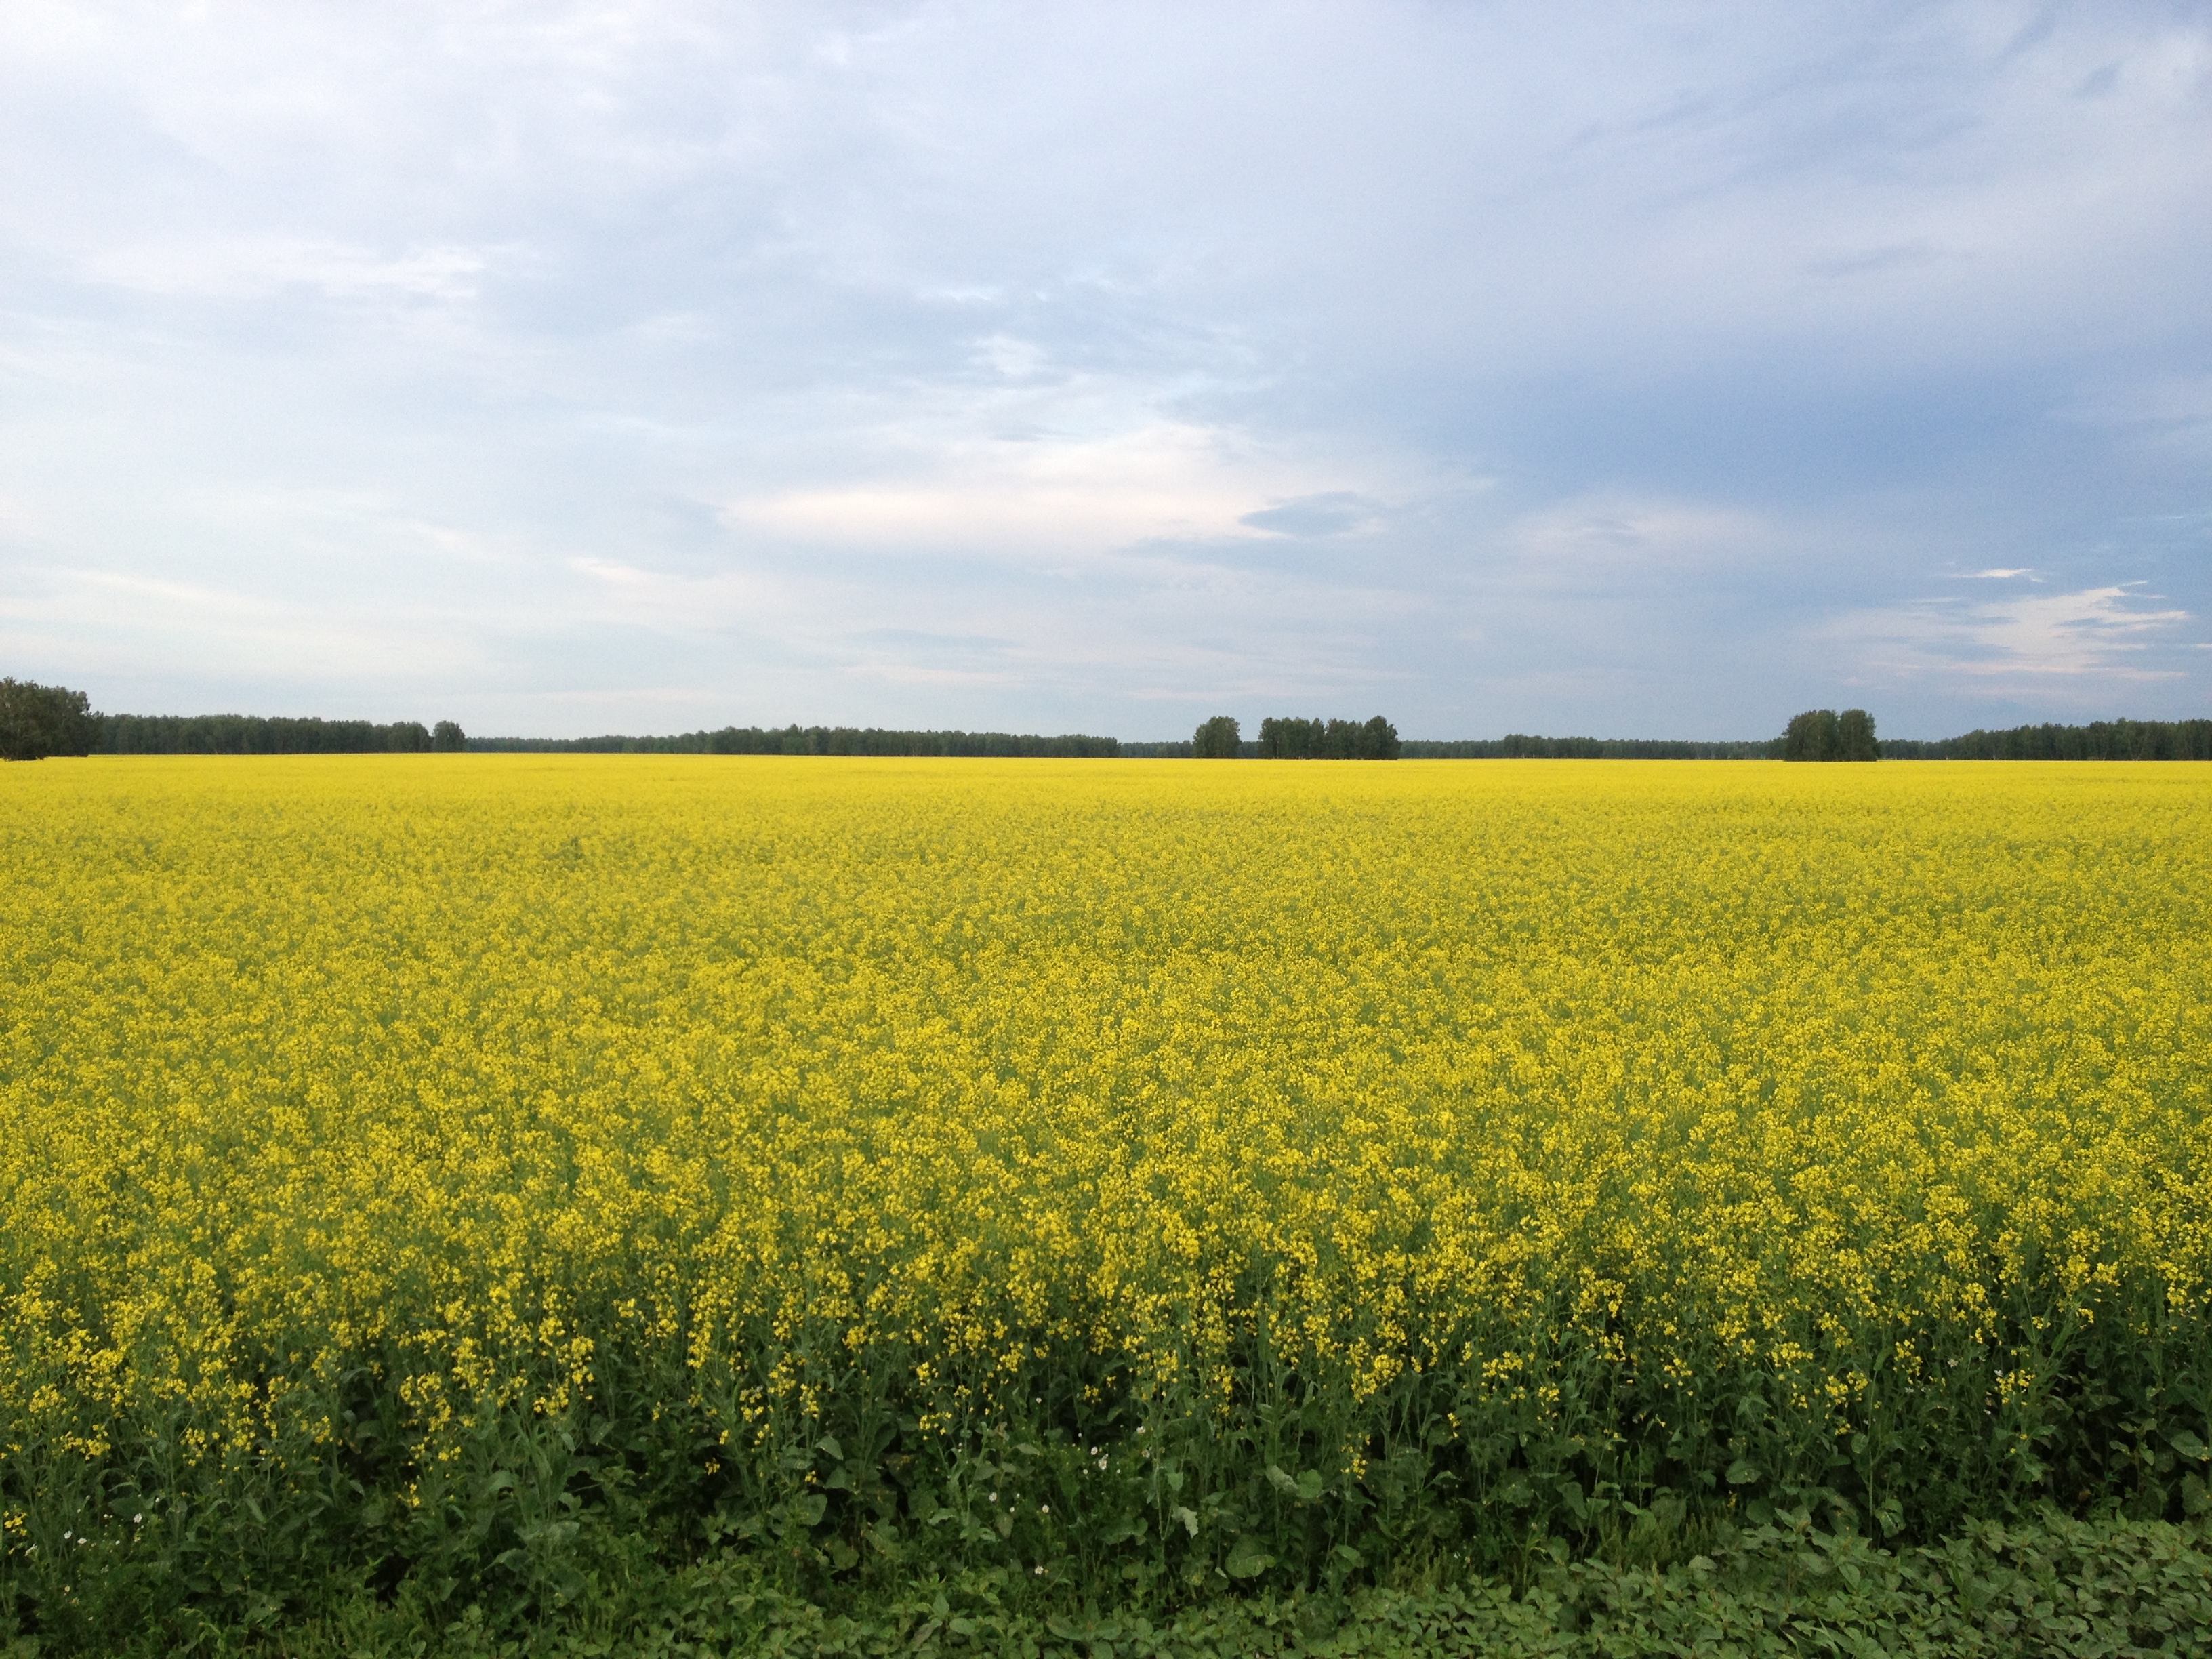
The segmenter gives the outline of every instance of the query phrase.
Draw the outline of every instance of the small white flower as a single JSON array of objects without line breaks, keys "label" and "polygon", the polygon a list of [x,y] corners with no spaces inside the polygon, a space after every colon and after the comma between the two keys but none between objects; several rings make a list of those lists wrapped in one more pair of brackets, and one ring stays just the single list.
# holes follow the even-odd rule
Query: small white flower
[{"label": "small white flower", "polygon": [[143,1522],[143,1512],[134,1514],[133,1520],[133,1524],[138,1524]]},{"label": "small white flower", "polygon": [[1042,1576],[1045,1571],[1043,1565],[1040,1564],[1034,1568],[1034,1571],[1036,1576]]},{"label": "small white flower", "polygon": [[994,1504],[999,1501],[999,1494],[994,1491],[989,1494],[989,1502]]},{"label": "small white flower", "polygon": [[1050,1512],[1048,1504],[1040,1504],[1040,1514],[1048,1515]]}]

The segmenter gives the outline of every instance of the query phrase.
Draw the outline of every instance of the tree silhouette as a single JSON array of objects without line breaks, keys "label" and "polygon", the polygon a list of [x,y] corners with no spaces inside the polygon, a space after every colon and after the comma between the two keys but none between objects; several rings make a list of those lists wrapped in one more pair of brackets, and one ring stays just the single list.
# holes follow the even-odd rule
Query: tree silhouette
[{"label": "tree silhouette", "polygon": [[1873,717],[1866,710],[1853,708],[1838,714],[1830,708],[1806,711],[1790,718],[1782,740],[1782,757],[1787,761],[1837,762],[1875,760],[1879,755]]},{"label": "tree silhouette", "polygon": [[1395,726],[1379,714],[1371,718],[1360,726],[1354,742],[1353,757],[1364,760],[1397,760],[1401,753],[1401,741]]},{"label": "tree silhouette", "polygon": [[1401,749],[1395,726],[1379,714],[1363,723],[1337,719],[1322,720],[1272,716],[1262,720],[1258,744],[1261,757],[1284,759],[1398,759]]},{"label": "tree silhouette", "polygon": [[1206,720],[1197,727],[1194,736],[1192,754],[1194,758],[1238,758],[1241,748],[1239,723],[1235,718],[1225,715],[1216,715]]},{"label": "tree silhouette", "polygon": [[0,760],[28,761],[55,756],[86,756],[97,744],[100,735],[100,718],[90,712],[88,695],[80,691],[0,678]]}]

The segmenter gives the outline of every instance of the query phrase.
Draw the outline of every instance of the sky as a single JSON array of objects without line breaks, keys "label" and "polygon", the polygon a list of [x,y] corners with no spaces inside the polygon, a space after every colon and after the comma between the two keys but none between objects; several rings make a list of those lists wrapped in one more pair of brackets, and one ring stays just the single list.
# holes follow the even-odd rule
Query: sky
[{"label": "sky", "polygon": [[102,710],[459,720],[473,734],[567,735],[800,722],[1182,738],[1206,715],[1389,716],[1406,736],[1768,737],[1802,708],[1864,706],[1892,737],[2036,721],[2212,715],[2212,3],[9,3],[0,12],[0,673],[83,688]]}]

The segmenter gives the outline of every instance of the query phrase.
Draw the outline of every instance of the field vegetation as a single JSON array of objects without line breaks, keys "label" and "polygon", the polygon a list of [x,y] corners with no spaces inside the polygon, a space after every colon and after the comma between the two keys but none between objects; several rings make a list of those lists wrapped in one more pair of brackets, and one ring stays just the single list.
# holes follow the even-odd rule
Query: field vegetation
[{"label": "field vegetation", "polygon": [[[2076,1605],[2150,1644],[2201,1595],[2212,1380],[2212,769],[1512,763],[1365,767],[433,754],[258,759],[98,758],[0,770],[0,1639],[40,1652],[296,1635],[359,1647],[376,1619],[489,1647],[621,1626],[649,1583],[811,1642],[1048,1641],[1091,1653],[1285,1646],[1279,1609],[1329,1607],[1444,1652],[1549,1605],[1633,1622],[1730,1606],[1771,1634],[1771,1600],[1849,1582],[1947,1651]],[[1997,1626],[1957,1598],[2002,1580]]]}]

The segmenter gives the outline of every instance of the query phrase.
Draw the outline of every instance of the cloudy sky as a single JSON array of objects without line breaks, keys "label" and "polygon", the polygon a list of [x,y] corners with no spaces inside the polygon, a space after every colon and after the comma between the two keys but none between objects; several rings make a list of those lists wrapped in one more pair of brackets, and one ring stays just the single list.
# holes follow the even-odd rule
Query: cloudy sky
[{"label": "cloudy sky", "polygon": [[1897,737],[2040,719],[2212,714],[2212,3],[733,3],[9,1],[0,11],[0,672],[84,687],[105,709],[459,719],[471,732],[556,734],[804,721],[1181,736],[1209,714],[1389,714],[1407,735],[1767,736],[1804,706],[1863,704]]}]

